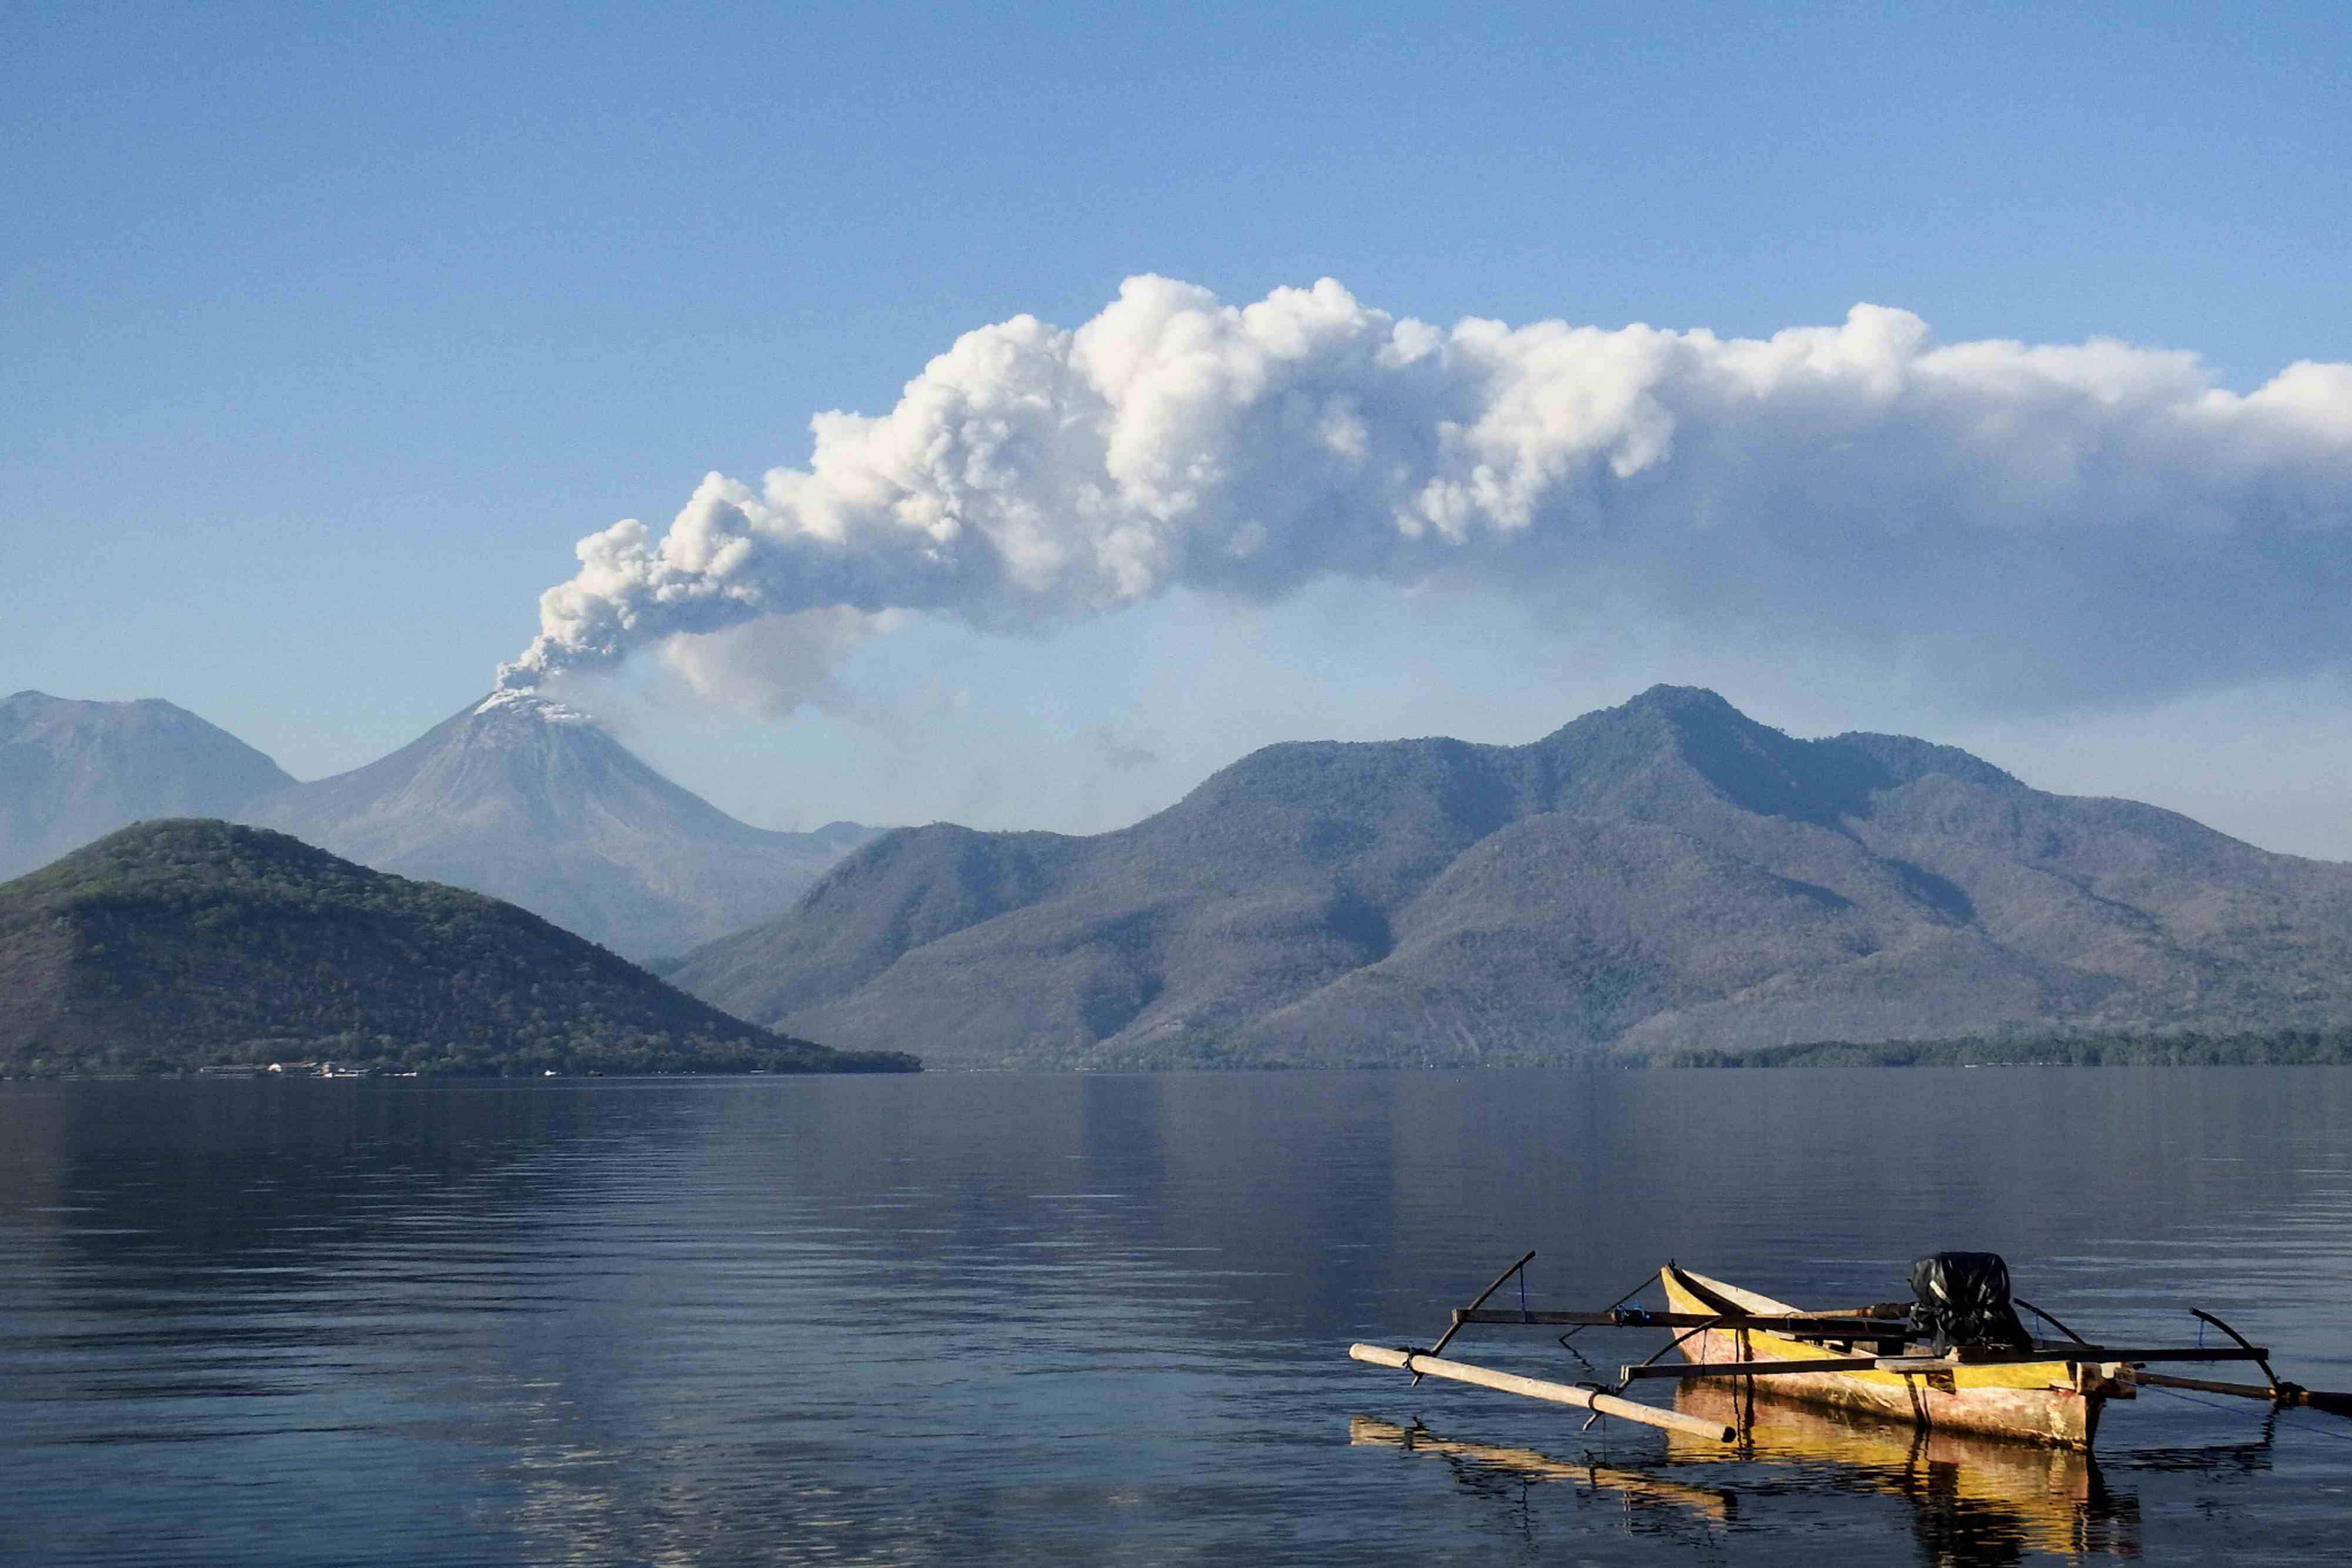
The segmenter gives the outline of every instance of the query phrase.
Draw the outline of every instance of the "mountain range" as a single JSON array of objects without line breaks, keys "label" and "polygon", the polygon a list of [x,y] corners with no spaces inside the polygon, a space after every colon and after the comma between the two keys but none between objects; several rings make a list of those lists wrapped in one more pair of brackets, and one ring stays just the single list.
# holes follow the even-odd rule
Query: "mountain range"
[{"label": "mountain range", "polygon": [[2268,853],[2149,805],[2049,795],[1957,748],[1883,734],[1801,740],[1752,721],[1710,692],[1662,686],[1520,747],[1443,740],[1277,745],[1246,757],[1142,823],[1090,838],[934,826],[887,833],[845,822],[805,835],[754,830],[667,780],[581,713],[527,693],[483,699],[383,760],[336,778],[298,785],[258,752],[168,702],[80,703],[24,692],[0,705],[0,877],[136,818],[224,813],[279,829],[357,862],[505,898],[626,956],[659,958],[678,984],[725,1012],[848,1048],[919,1050],[937,1065],[1125,1067],[1237,1064],[1547,1062],[1703,1051],[1748,1052],[1801,1043],[2341,1029],[2352,1023],[2352,867]]},{"label": "mountain range", "polygon": [[558,703],[514,693],[472,704],[413,743],[366,767],[311,783],[298,783],[258,751],[168,701],[84,702],[23,691],[0,705],[0,880],[29,871],[134,821],[181,816],[231,818],[280,830],[369,867],[473,889],[516,904],[636,961],[676,955],[780,911],[844,854],[880,830],[843,821],[803,834],[748,826],[656,773],[590,718]]},{"label": "mountain range", "polygon": [[1873,733],[1800,740],[1746,717],[1713,692],[1661,686],[1522,747],[1480,746],[1447,739],[1270,746],[1218,772],[1174,806],[1126,830],[1088,837],[934,826],[892,831],[842,861],[785,913],[692,953],[669,977],[733,1014],[851,1047],[915,1042],[934,1067],[1542,1063],[1817,1040],[1918,1040],[2004,1033],[2336,1027],[2352,1020],[2352,867],[2269,853],[2147,804],[2046,794],[1961,749]]}]

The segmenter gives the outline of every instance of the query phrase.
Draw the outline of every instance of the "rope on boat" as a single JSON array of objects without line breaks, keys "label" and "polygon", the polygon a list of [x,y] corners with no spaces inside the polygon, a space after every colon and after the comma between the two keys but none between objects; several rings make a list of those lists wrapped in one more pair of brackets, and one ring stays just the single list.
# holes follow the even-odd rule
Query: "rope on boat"
[{"label": "rope on boat", "polygon": [[[1645,1275],[1642,1280],[1601,1311],[1605,1312],[1613,1312],[1648,1287],[1655,1275]],[[1585,1328],[1597,1325],[1584,1324],[1571,1328],[1566,1333],[1558,1336],[1559,1343],[1565,1348],[1569,1348],[1568,1342]],[[1523,1307],[1524,1311],[1524,1281],[1523,1278]]]},{"label": "rope on boat", "polygon": [[[2060,1320],[2021,1298],[2013,1298],[2013,1304],[2032,1313],[2041,1320],[2062,1332],[2075,1343],[2089,1343],[2084,1337]],[[2200,1347],[2202,1343],[2200,1327]]]},{"label": "rope on boat", "polygon": [[2222,1406],[2211,1400],[2198,1397],[2188,1393],[2154,1385],[2134,1385],[2143,1391],[2157,1393],[2197,1406],[2233,1416],[2242,1414],[2239,1408]]},{"label": "rope on boat", "polygon": [[2297,1421],[2291,1421],[2286,1424],[2300,1429],[2316,1435],[2328,1437],[2338,1440],[2352,1441],[2352,1434]]},{"label": "rope on boat", "polygon": [[[2224,1406],[2181,1391],[2153,1385],[2137,1385],[2144,1391],[2159,1394],[2230,1416],[2242,1414],[2237,1407]],[[2290,1419],[2282,1424],[2312,1434],[2345,1441],[2352,1441],[2352,1434]],[[2287,1413],[2284,1408],[2273,1406],[2273,1418]]]},{"label": "rope on boat", "polygon": [[[1622,1383],[1614,1386],[1607,1386],[1597,1381],[1583,1381],[1573,1385],[1599,1395],[1622,1396],[1625,1385]],[[1596,1407],[1580,1429],[1580,1432],[1589,1432],[1601,1418],[1602,1413]]]}]

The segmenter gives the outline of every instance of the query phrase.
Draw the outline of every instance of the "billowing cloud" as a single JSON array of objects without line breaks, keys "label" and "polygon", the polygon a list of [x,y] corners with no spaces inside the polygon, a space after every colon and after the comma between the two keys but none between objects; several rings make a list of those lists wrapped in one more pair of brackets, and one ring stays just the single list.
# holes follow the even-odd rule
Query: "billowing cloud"
[{"label": "billowing cloud", "polygon": [[1548,596],[1581,583],[1658,616],[1848,642],[1948,668],[1956,685],[2024,688],[2045,704],[2167,693],[2206,682],[2344,668],[2343,611],[2352,562],[2352,364],[2298,362],[2249,394],[2221,389],[2193,355],[2118,344],[1938,343],[1916,315],[1863,304],[1841,326],[1792,328],[1759,340],[1686,331],[1465,319],[1448,329],[1366,307],[1331,279],[1236,308],[1190,284],[1144,275],[1075,331],[1021,317],[967,333],[923,370],[887,414],[819,413],[809,465],[772,469],[757,488],[713,473],[662,534],[625,520],[580,541],[578,573],[541,596],[540,634],[502,681],[613,664],[648,645],[770,617],[822,618],[777,642],[796,663],[774,690],[814,689],[823,655],[856,626],[842,614],[921,610],[991,629],[1045,629],[1184,588],[1271,601],[1326,575],[1409,583],[1441,576]]},{"label": "billowing cloud", "polygon": [[659,660],[708,706],[781,717],[804,705],[835,712],[854,711],[856,702],[834,673],[835,666],[869,637],[888,629],[897,612],[867,613],[844,607],[830,607],[746,622],[700,635],[677,634],[661,641]]}]

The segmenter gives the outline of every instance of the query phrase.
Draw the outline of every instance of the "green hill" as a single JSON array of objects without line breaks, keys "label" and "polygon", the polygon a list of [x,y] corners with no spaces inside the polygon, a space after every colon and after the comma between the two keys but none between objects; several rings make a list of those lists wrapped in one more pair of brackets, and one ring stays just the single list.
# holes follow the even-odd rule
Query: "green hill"
[{"label": "green hill", "polygon": [[612,954],[513,905],[469,892],[365,870],[279,832],[184,818],[131,826],[0,889],[0,1072],[171,1071],[204,1065],[307,1058],[440,1071],[905,1071],[919,1064],[894,1051],[845,1053],[753,1026],[685,995]]}]

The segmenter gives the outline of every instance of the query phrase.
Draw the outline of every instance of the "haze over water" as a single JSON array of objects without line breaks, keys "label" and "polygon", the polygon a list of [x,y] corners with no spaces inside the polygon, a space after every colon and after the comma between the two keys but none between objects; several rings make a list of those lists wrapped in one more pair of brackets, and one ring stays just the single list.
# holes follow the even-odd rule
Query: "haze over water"
[{"label": "haze over water", "polygon": [[[992,1076],[429,1084],[118,1082],[0,1085],[1,1557],[17,1561],[261,1563],[1109,1561],[2013,1562],[2132,1553],[2151,1562],[2323,1563],[2352,1531],[2352,1420],[2149,1394],[2109,1407],[2095,1467],[1799,1437],[1725,1455],[1522,1401],[1351,1364],[1349,1341],[1428,1343],[1454,1305],[1532,1246],[1532,1305],[1603,1306],[1668,1258],[1813,1306],[1899,1298],[1910,1257],[1947,1247],[2005,1252],[2021,1294],[2097,1338],[2194,1343],[2191,1301],[2228,1316],[2307,1385],[2351,1389],[2352,1073],[2322,1068],[1947,1071]],[[1464,1358],[1572,1380],[1593,1375],[1535,1333],[1470,1330]],[[1603,1373],[1657,1347],[1654,1334],[1590,1333],[1578,1341]]]}]

